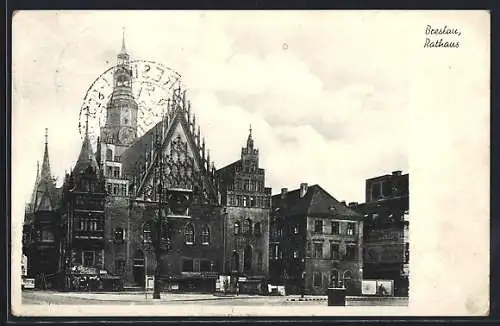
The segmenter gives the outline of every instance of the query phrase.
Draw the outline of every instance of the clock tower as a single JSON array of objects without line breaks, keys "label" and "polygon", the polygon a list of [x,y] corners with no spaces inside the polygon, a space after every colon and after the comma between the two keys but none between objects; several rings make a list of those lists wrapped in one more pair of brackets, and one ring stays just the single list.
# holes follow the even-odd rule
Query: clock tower
[{"label": "clock tower", "polygon": [[106,121],[104,126],[101,130],[101,140],[106,143],[123,146],[129,146],[134,142],[137,136],[137,124],[138,106],[132,94],[132,69],[130,63],[130,58],[125,47],[125,38],[123,35],[122,44],[122,48],[117,57],[117,64],[113,76],[113,90],[111,98],[106,107]]}]

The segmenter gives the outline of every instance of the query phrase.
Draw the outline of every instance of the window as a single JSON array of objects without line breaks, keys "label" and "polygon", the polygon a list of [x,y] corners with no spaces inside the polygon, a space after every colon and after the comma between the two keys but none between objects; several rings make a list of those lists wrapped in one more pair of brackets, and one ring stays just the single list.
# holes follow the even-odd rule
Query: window
[{"label": "window", "polygon": [[54,235],[52,231],[50,230],[42,230],[41,233],[41,240],[43,241],[50,242],[54,241]]},{"label": "window", "polygon": [[332,260],[338,260],[340,258],[339,245],[338,243],[332,243],[334,242],[330,243],[330,256]]},{"label": "window", "polygon": [[314,243],[314,258],[318,259],[322,259],[323,255],[323,247],[322,243]]},{"label": "window", "polygon": [[208,245],[210,242],[210,231],[208,225],[206,225],[202,228],[201,235],[201,241],[203,245]]},{"label": "window", "polygon": [[339,286],[339,272],[337,270],[333,270],[331,274],[330,286],[335,288]]},{"label": "window", "polygon": [[121,156],[114,156],[114,161],[116,162],[120,162],[121,160]]},{"label": "window", "polygon": [[200,272],[210,272],[211,270],[211,265],[210,261],[206,260],[201,260],[200,263]]},{"label": "window", "polygon": [[357,259],[356,258],[356,246],[354,245],[347,245],[346,248],[346,260],[350,260],[349,261]]},{"label": "window", "polygon": [[250,271],[252,267],[252,250],[251,246],[248,246],[248,244],[244,251],[244,270],[246,271]]},{"label": "window", "polygon": [[275,244],[273,248],[273,256],[275,260],[278,260],[280,257],[280,252],[279,245],[277,244]]},{"label": "window", "polygon": [[331,229],[332,229],[331,233],[334,234],[340,234],[340,223],[336,221],[335,221],[331,223]]},{"label": "window", "polygon": [[313,286],[316,287],[321,287],[322,285],[322,274],[319,272],[314,272],[313,277]]},{"label": "window", "polygon": [[184,261],[183,259],[182,272],[193,272],[193,261],[192,259],[188,260],[185,259]]},{"label": "window", "polygon": [[108,161],[112,161],[113,155],[113,151],[111,149],[107,149],[106,152],[106,160]]},{"label": "window", "polygon": [[239,268],[240,264],[239,259],[239,255],[237,251],[233,251],[231,263],[231,267],[232,271],[234,271],[239,272]]},{"label": "window", "polygon": [[257,267],[259,271],[262,271],[263,269],[263,256],[262,252],[258,252],[257,259]]},{"label": "window", "polygon": [[243,206],[246,207],[247,205],[247,197],[245,196],[243,196]]},{"label": "window", "polygon": [[109,183],[106,185],[107,189],[107,193],[110,194],[112,193],[112,184]]},{"label": "window", "polygon": [[259,222],[257,222],[254,226],[254,233],[256,236],[260,236],[262,233],[261,227],[261,223]]},{"label": "window", "polygon": [[115,178],[119,178],[120,176],[120,169],[117,167],[115,167],[113,171],[113,177]]},{"label": "window", "polygon": [[376,200],[380,198],[381,196],[381,192],[380,185],[379,183],[376,183],[372,184],[372,189],[371,194],[372,196],[372,200]]},{"label": "window", "polygon": [[234,225],[234,234],[237,235],[241,234],[241,226],[240,222],[235,222]]},{"label": "window", "polygon": [[295,234],[299,234],[299,227],[300,226],[296,225],[294,227],[293,233]]},{"label": "window", "polygon": [[297,250],[293,250],[293,258],[295,259],[299,258],[299,255]]},{"label": "window", "polygon": [[346,233],[347,235],[351,235],[351,236],[355,234],[355,223],[349,223],[347,224]]},{"label": "window", "polygon": [[83,266],[91,267],[95,265],[95,252],[93,251],[83,251]]},{"label": "window", "polygon": [[113,186],[113,195],[118,195],[119,193],[119,185],[115,184]]},{"label": "window", "polygon": [[116,260],[115,263],[115,273],[118,275],[123,275],[125,270],[125,260]]},{"label": "window", "polygon": [[152,241],[151,228],[151,222],[146,222],[143,227],[143,239],[144,243],[149,243]]},{"label": "window", "polygon": [[120,195],[125,197],[126,195],[127,197],[127,185],[125,184],[121,184],[120,187]]},{"label": "window", "polygon": [[246,219],[244,222],[243,229],[243,233],[247,235],[250,235],[252,232],[252,223],[251,219]]},{"label": "window", "polygon": [[125,240],[125,234],[123,229],[119,227],[118,226],[115,230],[115,238],[114,236],[115,241],[121,241]]},{"label": "window", "polygon": [[321,233],[319,234],[323,233],[323,220],[315,220],[314,228],[314,232],[317,233]]},{"label": "window", "polygon": [[351,288],[352,282],[352,275],[350,271],[348,270],[344,272],[343,280],[343,284],[346,289],[347,289]]},{"label": "window", "polygon": [[192,245],[194,242],[194,228],[192,224],[188,223],[185,228],[185,244],[190,245]]}]

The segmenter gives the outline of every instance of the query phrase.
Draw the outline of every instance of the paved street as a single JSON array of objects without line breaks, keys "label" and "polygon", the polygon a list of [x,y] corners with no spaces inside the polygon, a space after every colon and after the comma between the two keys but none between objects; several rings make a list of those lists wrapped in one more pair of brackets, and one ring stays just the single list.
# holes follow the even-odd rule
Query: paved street
[{"label": "paved street", "polygon": [[307,296],[303,299],[299,300],[299,296],[276,297],[274,296],[254,296],[246,295],[221,297],[210,294],[184,294],[162,293],[161,300],[152,300],[152,294],[148,294],[147,300],[144,293],[72,293],[41,291],[23,291],[22,298],[24,304],[45,305],[49,304],[54,305],[83,305],[81,304],[94,305],[109,304],[114,305],[118,304],[139,305],[193,303],[205,305],[231,305],[235,306],[240,305],[264,305],[268,306],[299,305],[327,305],[326,296]]}]

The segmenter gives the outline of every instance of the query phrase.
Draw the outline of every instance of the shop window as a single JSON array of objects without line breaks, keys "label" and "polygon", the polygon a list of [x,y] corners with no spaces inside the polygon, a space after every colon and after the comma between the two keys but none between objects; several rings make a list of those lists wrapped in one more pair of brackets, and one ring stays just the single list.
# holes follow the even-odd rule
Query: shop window
[{"label": "shop window", "polygon": [[313,286],[316,287],[321,287],[322,285],[322,274],[319,272],[314,272],[313,277]]},{"label": "shop window", "polygon": [[183,259],[182,271],[185,272],[193,272],[194,268],[193,267],[193,260],[191,259],[185,259],[184,261]]}]

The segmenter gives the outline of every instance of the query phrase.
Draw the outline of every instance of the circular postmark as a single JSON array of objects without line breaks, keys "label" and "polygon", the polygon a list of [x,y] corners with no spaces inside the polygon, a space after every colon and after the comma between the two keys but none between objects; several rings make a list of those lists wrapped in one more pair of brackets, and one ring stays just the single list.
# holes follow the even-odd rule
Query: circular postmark
[{"label": "circular postmark", "polygon": [[[132,95],[138,107],[137,118],[137,136],[139,137],[161,120],[162,115],[166,109],[167,102],[172,96],[175,90],[182,87],[181,79],[181,75],[165,65],[156,62],[145,60],[132,60],[127,64],[131,70],[131,79]],[[83,100],[79,115],[79,131],[82,138],[84,137],[87,124],[89,137],[95,149],[95,147],[101,128],[106,124],[107,111],[107,107],[113,93],[115,83],[114,74],[119,65],[116,65],[109,68],[103,73],[97,77],[88,89]]]}]

